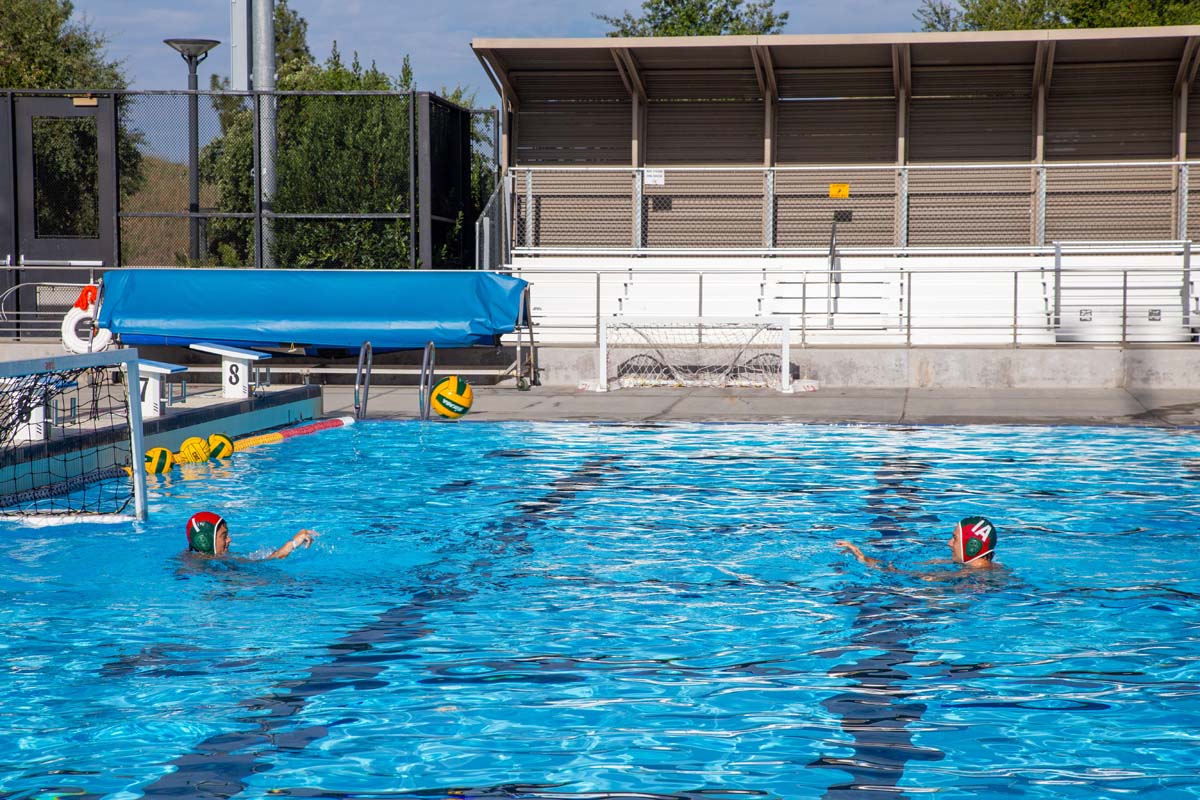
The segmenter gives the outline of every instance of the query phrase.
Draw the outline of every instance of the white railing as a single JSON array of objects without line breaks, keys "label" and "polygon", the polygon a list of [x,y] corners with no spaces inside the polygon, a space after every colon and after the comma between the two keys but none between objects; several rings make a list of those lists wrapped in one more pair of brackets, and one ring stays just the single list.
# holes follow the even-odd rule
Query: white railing
[{"label": "white railing", "polygon": [[1191,345],[1200,333],[1200,288],[1187,268],[1093,268],[1061,266],[1048,259],[1044,266],[959,270],[924,268],[861,269],[845,262],[840,270],[764,268],[760,269],[586,269],[518,264],[512,273],[531,282],[534,329],[539,344],[597,345],[602,320],[625,316],[729,317],[784,316],[790,319],[792,343],[797,347],[1048,346],[1067,343]]}]

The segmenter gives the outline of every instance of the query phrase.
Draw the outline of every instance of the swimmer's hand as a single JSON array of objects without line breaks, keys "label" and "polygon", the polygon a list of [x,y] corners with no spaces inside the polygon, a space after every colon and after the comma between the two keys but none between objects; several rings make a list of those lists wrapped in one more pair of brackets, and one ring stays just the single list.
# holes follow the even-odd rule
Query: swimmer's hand
[{"label": "swimmer's hand", "polygon": [[853,544],[845,540],[836,540],[833,544],[851,553],[861,560],[864,556],[860,548]]},{"label": "swimmer's hand", "polygon": [[884,569],[888,568],[877,559],[865,555],[858,546],[845,540],[836,540],[834,544],[853,555],[857,560],[866,565],[875,568]]},{"label": "swimmer's hand", "polygon": [[294,549],[297,547],[302,546],[306,548],[310,546],[319,534],[317,532],[307,529],[302,529],[292,538],[291,543]]},{"label": "swimmer's hand", "polygon": [[279,559],[284,558],[291,554],[296,549],[301,546],[306,548],[310,546],[315,538],[319,535],[314,531],[303,529],[296,534],[286,543],[266,558],[271,559]]}]

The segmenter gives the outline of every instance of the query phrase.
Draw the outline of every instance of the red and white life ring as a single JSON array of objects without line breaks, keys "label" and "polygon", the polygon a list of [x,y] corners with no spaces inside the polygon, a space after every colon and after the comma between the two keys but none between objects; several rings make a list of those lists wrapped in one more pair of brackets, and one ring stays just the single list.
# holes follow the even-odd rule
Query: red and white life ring
[{"label": "red and white life ring", "polygon": [[111,344],[112,334],[108,329],[94,328],[90,342],[77,334],[77,325],[84,320],[94,320],[98,290],[97,286],[89,285],[84,287],[76,301],[64,318],[61,329],[61,334],[64,347],[68,352],[80,354],[105,350]]}]

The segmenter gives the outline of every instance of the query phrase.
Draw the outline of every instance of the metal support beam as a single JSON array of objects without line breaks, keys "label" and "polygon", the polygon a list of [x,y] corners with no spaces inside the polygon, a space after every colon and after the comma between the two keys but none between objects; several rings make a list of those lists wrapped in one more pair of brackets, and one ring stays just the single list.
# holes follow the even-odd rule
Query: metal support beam
[{"label": "metal support beam", "polygon": [[635,167],[643,166],[645,158],[644,125],[645,106],[647,99],[644,86],[637,63],[629,52],[621,48],[617,48],[610,51],[620,77],[631,98],[631,165]]},{"label": "metal support beam", "polygon": [[893,44],[892,50],[894,92],[897,99],[897,154],[896,163],[902,165],[907,163],[907,142],[909,107],[911,96],[911,57],[909,44]]},{"label": "metal support beam", "polygon": [[764,166],[770,167],[775,165],[775,141],[778,95],[776,76],[769,48],[765,46],[755,46],[750,48],[760,92],[764,101]]},{"label": "metal support beam", "polygon": [[510,72],[502,58],[492,50],[475,51],[481,60],[491,71],[488,77],[493,78],[494,83],[498,83],[502,95],[506,95],[508,100],[514,112],[519,111],[519,97],[510,79]]},{"label": "metal support beam", "polygon": [[1034,104],[1033,123],[1033,162],[1041,164],[1044,160],[1044,140],[1047,96],[1051,80],[1055,51],[1055,41],[1042,41],[1037,44],[1033,77],[1033,100]]},{"label": "metal support beam", "polygon": [[1175,122],[1174,139],[1174,152],[1176,160],[1187,160],[1187,138],[1188,102],[1191,89],[1196,77],[1197,69],[1200,64],[1200,37],[1189,37],[1186,41],[1177,72],[1174,89]]},{"label": "metal support beam", "polygon": [[511,79],[510,70],[502,58],[493,51],[484,49],[475,51],[489,78],[500,94],[501,135],[500,154],[502,166],[501,173],[513,164],[513,155],[515,148],[517,120],[516,115],[520,109],[520,100]]},{"label": "metal support beam", "polygon": [[628,78],[630,90],[644,102],[649,98],[641,74],[640,68],[632,54],[626,48],[614,48],[612,52],[620,68],[623,63],[623,78]]}]

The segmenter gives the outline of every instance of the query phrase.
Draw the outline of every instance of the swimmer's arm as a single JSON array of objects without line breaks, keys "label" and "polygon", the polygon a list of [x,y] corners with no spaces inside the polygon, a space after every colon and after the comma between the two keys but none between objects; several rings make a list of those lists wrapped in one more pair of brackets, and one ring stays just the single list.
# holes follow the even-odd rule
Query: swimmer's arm
[{"label": "swimmer's arm", "polygon": [[881,570],[894,572],[898,571],[896,568],[878,559],[865,555],[859,547],[845,540],[836,540],[835,544],[851,554],[860,562],[872,568]]},{"label": "swimmer's arm", "polygon": [[286,543],[265,558],[266,560],[277,559],[281,559],[286,557],[299,547],[309,547],[314,539],[318,534],[314,531],[306,529],[302,529]]}]

